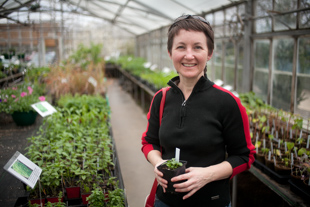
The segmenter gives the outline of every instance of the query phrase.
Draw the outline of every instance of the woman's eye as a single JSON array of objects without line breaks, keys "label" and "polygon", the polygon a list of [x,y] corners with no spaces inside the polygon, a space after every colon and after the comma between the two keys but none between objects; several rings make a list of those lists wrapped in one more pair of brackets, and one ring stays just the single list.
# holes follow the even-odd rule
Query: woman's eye
[{"label": "woman's eye", "polygon": [[183,46],[177,46],[177,49],[183,49],[185,47]]},{"label": "woman's eye", "polygon": [[196,46],[195,49],[202,49],[202,47],[200,46]]}]

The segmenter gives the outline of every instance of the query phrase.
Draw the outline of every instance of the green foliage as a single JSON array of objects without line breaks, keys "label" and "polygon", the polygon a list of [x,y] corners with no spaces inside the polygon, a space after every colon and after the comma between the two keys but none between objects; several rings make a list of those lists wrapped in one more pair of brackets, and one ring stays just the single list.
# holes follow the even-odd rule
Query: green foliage
[{"label": "green foliage", "polygon": [[119,207],[123,207],[125,206],[124,203],[124,191],[122,189],[118,188],[116,188],[116,189],[112,191],[108,191],[108,196],[109,200],[108,198],[107,206]]},{"label": "green foliage", "polygon": [[86,198],[90,207],[96,207],[103,206],[105,205],[105,201],[106,199],[104,194],[101,188],[100,187],[96,187],[91,193],[91,195]]},{"label": "green foliage", "polygon": [[180,167],[184,165],[180,162],[178,162],[174,159],[176,158],[173,158],[171,159],[166,162],[166,166],[171,170],[178,169],[176,168]]},{"label": "green foliage", "polygon": [[74,64],[79,65],[82,69],[86,69],[89,64],[91,63],[98,64],[101,62],[103,62],[103,58],[100,57],[103,45],[101,44],[97,44],[91,43],[91,45],[92,46],[88,47],[82,44],[79,45],[77,50],[68,58],[68,61]]}]

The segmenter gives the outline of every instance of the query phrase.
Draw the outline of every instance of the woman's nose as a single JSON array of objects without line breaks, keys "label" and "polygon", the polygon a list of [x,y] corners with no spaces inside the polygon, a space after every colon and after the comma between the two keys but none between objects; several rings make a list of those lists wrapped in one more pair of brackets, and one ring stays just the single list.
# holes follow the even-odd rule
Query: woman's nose
[{"label": "woman's nose", "polygon": [[189,50],[186,50],[186,53],[184,57],[185,59],[189,59],[190,60],[194,58],[194,57],[193,53],[191,49],[187,49]]}]

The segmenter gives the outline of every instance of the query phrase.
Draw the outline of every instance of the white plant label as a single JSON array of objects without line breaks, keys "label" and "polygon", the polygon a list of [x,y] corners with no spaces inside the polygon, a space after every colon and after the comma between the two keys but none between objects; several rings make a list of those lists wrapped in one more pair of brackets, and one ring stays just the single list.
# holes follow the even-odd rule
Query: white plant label
[{"label": "white plant label", "polygon": [[179,162],[180,154],[180,149],[178,148],[176,148],[175,154],[175,158],[176,162]]},{"label": "white plant label", "polygon": [[[308,136],[306,148],[309,148],[310,136],[309,134]],[[310,180],[310,179],[309,178],[309,180]]]},{"label": "white plant label", "polygon": [[97,86],[97,82],[91,75],[88,79],[88,82],[92,84],[96,89]]}]

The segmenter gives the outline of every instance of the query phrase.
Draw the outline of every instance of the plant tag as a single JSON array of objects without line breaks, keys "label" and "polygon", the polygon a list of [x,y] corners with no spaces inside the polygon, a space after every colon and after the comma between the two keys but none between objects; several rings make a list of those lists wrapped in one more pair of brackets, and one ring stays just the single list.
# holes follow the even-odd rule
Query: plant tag
[{"label": "plant tag", "polygon": [[270,148],[271,146],[271,151],[269,152],[273,152],[273,143],[271,141]]},{"label": "plant tag", "polygon": [[309,134],[308,136],[306,148],[309,148],[310,136]]},{"label": "plant tag", "polygon": [[292,139],[292,129],[290,129],[290,139]]},{"label": "plant tag", "polygon": [[294,148],[295,156],[298,157],[297,150],[298,149]]},{"label": "plant tag", "polygon": [[294,155],[295,154],[291,153],[291,165],[295,164],[294,163]]},{"label": "plant tag", "polygon": [[301,129],[299,138],[302,138],[302,131]]},{"label": "plant tag", "polygon": [[280,149],[279,152],[279,156],[282,160],[282,155]]},{"label": "plant tag", "polygon": [[97,167],[99,170],[99,157],[97,157]]},{"label": "plant tag", "polygon": [[273,119],[273,126],[275,126],[275,119]]},{"label": "plant tag", "polygon": [[178,148],[176,148],[175,154],[175,158],[176,162],[179,162],[180,154],[180,149]]},{"label": "plant tag", "polygon": [[287,142],[285,140],[285,152],[287,152]]},{"label": "plant tag", "polygon": [[274,161],[274,165],[276,165],[276,159],[277,158],[273,157]]},{"label": "plant tag", "polygon": [[268,160],[271,160],[271,151],[269,151],[268,154]]},{"label": "plant tag", "polygon": [[85,159],[85,158],[83,158],[83,169],[84,171]]},{"label": "plant tag", "polygon": [[266,141],[267,140],[263,139],[263,148],[266,148]]},{"label": "plant tag", "polygon": [[256,134],[256,143],[258,141],[259,137],[258,132]]},{"label": "plant tag", "polygon": [[278,139],[278,131],[276,131],[276,139]]},{"label": "plant tag", "polygon": [[272,127],[272,129],[271,134],[274,135],[274,127]]},{"label": "plant tag", "polygon": [[88,79],[89,84],[90,83],[95,87],[97,87],[97,82],[91,75]]},{"label": "plant tag", "polygon": [[280,148],[281,140],[278,140],[278,148]]},{"label": "plant tag", "polygon": [[282,138],[284,133],[283,125],[281,128],[281,132]]}]

